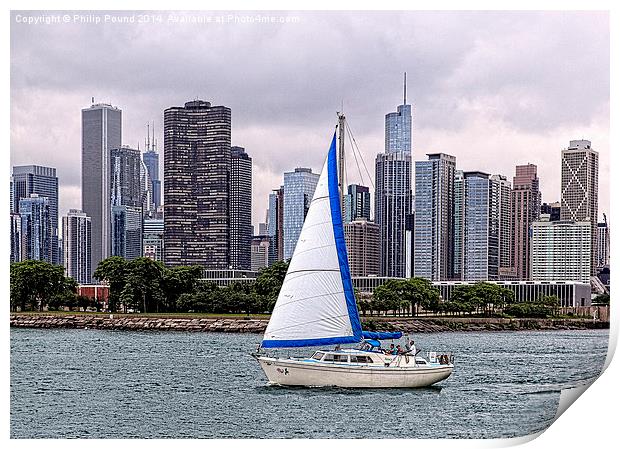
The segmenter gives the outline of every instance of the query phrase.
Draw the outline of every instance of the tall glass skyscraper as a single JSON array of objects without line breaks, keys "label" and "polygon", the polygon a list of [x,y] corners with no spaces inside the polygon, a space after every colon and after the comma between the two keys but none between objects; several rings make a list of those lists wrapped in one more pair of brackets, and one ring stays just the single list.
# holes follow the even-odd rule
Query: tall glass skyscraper
[{"label": "tall glass skyscraper", "polygon": [[380,227],[380,271],[382,276],[399,277],[405,277],[407,273],[407,252],[406,219],[412,212],[412,201],[411,180],[412,174],[411,165],[412,143],[411,106],[406,103],[406,73],[403,100],[403,104],[397,107],[397,111],[386,114],[385,119],[385,152],[377,155],[375,162],[375,221]]},{"label": "tall glass skyscraper", "polygon": [[364,218],[368,221],[370,221],[370,197],[371,199],[369,188],[365,186],[354,184],[350,184],[347,193],[343,198],[344,206],[344,222],[345,224],[359,218]]},{"label": "tall glass skyscraper", "polygon": [[51,222],[51,227],[49,231],[51,234],[49,242],[51,246],[51,257],[48,261],[55,264],[59,264],[58,237],[58,181],[55,168],[35,165],[27,165],[23,166],[14,166],[11,181],[11,199],[12,213],[20,214],[20,199],[29,198],[31,194],[35,194],[39,196],[48,198],[49,202],[49,215]]},{"label": "tall glass skyscraper", "polygon": [[21,260],[38,260],[52,263],[53,254],[52,235],[52,226],[50,202],[49,198],[40,196],[36,194],[30,194],[29,198],[23,198],[19,200],[19,207],[21,223]]},{"label": "tall glass skyscraper", "polygon": [[454,212],[454,205],[456,157],[442,153],[428,154],[428,161],[415,161],[415,219],[414,242],[414,275],[435,281],[448,280],[454,278]]},{"label": "tall glass skyscraper", "polygon": [[312,173],[312,170],[308,168],[297,168],[292,172],[284,173],[283,230],[283,257],[286,261],[291,258],[295,249],[308,210],[319,178],[319,174]]},{"label": "tall glass skyscraper", "polygon": [[188,102],[182,107],[172,107],[164,110],[164,260],[167,266],[200,265],[208,269],[228,269],[230,261],[230,218],[229,214],[230,194],[231,146],[231,110],[223,106],[213,106],[208,101],[197,100]]},{"label": "tall glass skyscraper", "polygon": [[124,257],[129,260],[142,256],[142,223],[143,191],[141,183],[141,162],[139,150],[125,146],[111,149],[111,177],[110,181],[111,191],[111,255]]},{"label": "tall glass skyscraper", "polygon": [[122,139],[122,110],[108,104],[94,104],[82,110],[82,211],[91,218],[92,241],[91,256],[91,269],[95,271],[100,261],[110,256],[111,246],[111,226],[110,153],[111,149],[121,147]]}]

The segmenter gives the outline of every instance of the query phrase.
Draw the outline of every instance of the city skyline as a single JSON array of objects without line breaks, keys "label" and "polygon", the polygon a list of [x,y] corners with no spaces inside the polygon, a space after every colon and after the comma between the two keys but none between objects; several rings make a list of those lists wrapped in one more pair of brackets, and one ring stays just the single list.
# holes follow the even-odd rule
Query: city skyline
[{"label": "city skyline", "polygon": [[[143,141],[146,122],[154,121],[158,142],[163,142],[163,109],[197,97],[232,108],[232,144],[249,148],[254,161],[252,223],[263,222],[269,191],[282,184],[282,174],[299,166],[319,170],[341,102],[368,167],[383,148],[385,116],[402,102],[402,72],[407,71],[407,102],[413,105],[413,161],[424,160],[426,153],[441,152],[455,155],[464,171],[477,170],[511,176],[515,165],[532,163],[538,166],[543,203],[560,201],[560,153],[571,139],[588,139],[600,154],[599,221],[609,208],[609,40],[607,14],[590,12],[504,13],[467,12],[299,13],[300,23],[278,25],[220,26],[229,47],[211,41],[213,29],[200,28],[205,32],[179,52],[179,42],[200,25],[147,27],[112,25],[68,25],[11,29],[11,165],[35,164],[56,167],[60,181],[60,217],[72,208],[81,209],[80,172],[75,165],[80,153],[80,110],[89,106],[91,97],[123,109],[123,144],[134,146]],[[136,77],[122,76],[122,72],[89,61],[110,59],[106,50],[124,46],[131,38],[132,48],[119,56],[119,62],[153,68]],[[310,29],[330,31],[301,48],[303,58],[287,58],[285,43]],[[214,55],[199,60],[196,73],[177,86],[174,67],[209,51]],[[230,70],[223,74],[214,69],[217,60],[225,53],[233,54],[256,70]],[[342,43],[346,56],[339,66],[327,42],[335,39]],[[333,76],[320,75],[305,62],[319,59],[319,70],[329,67]],[[354,165],[349,164],[350,183],[368,184],[366,179],[357,179]],[[169,36],[155,55],[151,38]],[[98,42],[105,28],[114,34],[105,47]],[[50,108],[26,107],[43,99]],[[431,30],[441,22],[444,33],[437,37]],[[346,27],[347,39],[338,39],[340,24]],[[387,55],[380,50],[389,45],[394,51]],[[582,31],[578,37],[572,32],[577,25]],[[520,67],[526,54],[529,64]],[[574,69],[588,65],[590,70]]]}]

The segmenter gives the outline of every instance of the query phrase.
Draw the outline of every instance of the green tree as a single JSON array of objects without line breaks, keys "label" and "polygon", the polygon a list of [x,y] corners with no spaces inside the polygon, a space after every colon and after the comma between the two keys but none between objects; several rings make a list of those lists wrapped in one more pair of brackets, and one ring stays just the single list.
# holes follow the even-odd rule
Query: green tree
[{"label": "green tree", "polygon": [[274,306],[278,296],[288,269],[289,263],[288,261],[277,261],[270,266],[261,269],[257,278],[253,286],[254,291],[259,298],[264,307],[264,311],[271,312]]},{"label": "green tree", "polygon": [[165,311],[173,312],[180,310],[178,302],[182,294],[191,294],[195,292],[200,291],[204,284],[199,280],[202,276],[203,268],[197,264],[193,266],[179,266],[168,269],[164,269],[161,282],[163,307]]},{"label": "green tree", "polygon": [[604,294],[600,294],[596,296],[594,302],[600,304],[610,304],[610,298],[609,294],[605,293]]},{"label": "green tree", "polygon": [[403,282],[402,291],[402,298],[406,301],[410,303],[412,312],[415,315],[418,306],[422,306],[426,310],[435,310],[440,300],[439,290],[432,285],[431,281],[418,277],[414,277]]},{"label": "green tree", "polygon": [[127,281],[128,269],[128,263],[123,257],[117,256],[112,256],[101,261],[94,273],[94,278],[100,281],[105,281],[109,286],[108,309],[111,312],[116,312],[121,301],[121,295]]},{"label": "green tree", "polygon": [[29,309],[42,311],[48,304],[55,297],[73,292],[74,295],[77,285],[74,279],[65,277],[63,266],[53,265],[44,261],[29,260],[11,264],[10,271],[10,300],[12,311],[18,308],[23,311]]},{"label": "green tree", "polygon": [[163,296],[160,284],[164,273],[164,267],[162,263],[145,257],[139,257],[127,263],[126,268],[127,268],[126,281],[121,294],[121,300],[126,306],[130,306],[145,313],[152,312],[158,312]]}]

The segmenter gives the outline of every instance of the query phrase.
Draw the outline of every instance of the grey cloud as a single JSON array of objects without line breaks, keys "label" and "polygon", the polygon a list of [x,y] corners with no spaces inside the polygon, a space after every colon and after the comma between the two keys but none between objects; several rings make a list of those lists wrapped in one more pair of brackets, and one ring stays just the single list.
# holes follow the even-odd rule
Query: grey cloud
[{"label": "grey cloud", "polygon": [[[11,162],[44,161],[57,167],[63,184],[79,188],[80,108],[88,106],[91,96],[123,108],[123,142],[134,145],[144,140],[146,121],[155,120],[162,151],[162,110],[197,97],[231,107],[233,114],[233,143],[247,147],[262,175],[255,179],[254,222],[262,221],[267,193],[281,182],[281,173],[297,166],[319,167],[342,101],[371,173],[375,153],[382,151],[384,114],[395,109],[402,99],[402,71],[408,72],[408,100],[413,103],[415,159],[422,159],[428,145],[424,136],[458,133],[471,140],[472,123],[482,117],[490,122],[489,132],[493,132],[495,122],[517,132],[547,136],[559,130],[588,128],[594,120],[609,116],[609,25],[607,12],[285,12],[281,14],[300,18],[297,24],[114,24],[110,25],[70,24],[28,26],[15,23],[15,15],[38,13],[13,11],[11,27]],[[460,146],[475,148],[477,142],[463,141]],[[558,140],[567,141],[576,136],[565,135]],[[201,12],[201,16],[229,14]],[[436,148],[441,151],[454,152],[452,148]],[[255,13],[234,12],[241,16]],[[165,23],[169,14],[161,13]]]}]

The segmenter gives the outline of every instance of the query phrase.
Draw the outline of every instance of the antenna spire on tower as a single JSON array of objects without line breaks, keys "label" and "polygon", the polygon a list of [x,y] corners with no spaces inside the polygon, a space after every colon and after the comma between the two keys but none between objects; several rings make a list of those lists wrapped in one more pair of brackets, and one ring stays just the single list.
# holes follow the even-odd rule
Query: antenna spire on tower
[{"label": "antenna spire on tower", "polygon": [[406,72],[404,72],[404,99],[403,104],[406,104],[406,86],[407,88],[406,84],[407,80],[406,82]]}]

